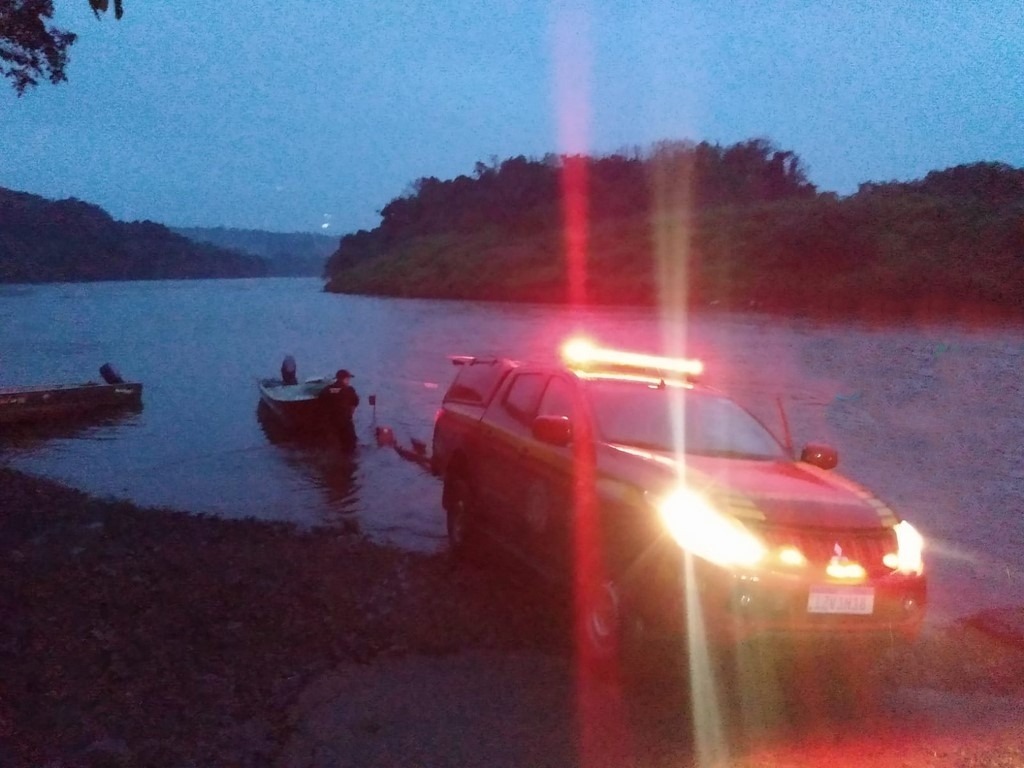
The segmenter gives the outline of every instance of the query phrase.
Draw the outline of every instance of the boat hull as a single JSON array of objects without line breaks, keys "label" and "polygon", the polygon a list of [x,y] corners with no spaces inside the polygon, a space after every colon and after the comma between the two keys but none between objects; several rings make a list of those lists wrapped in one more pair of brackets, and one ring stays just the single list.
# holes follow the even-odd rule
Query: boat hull
[{"label": "boat hull", "polygon": [[326,424],[323,404],[318,397],[320,393],[330,382],[326,379],[313,379],[294,385],[283,384],[280,379],[261,379],[258,383],[261,402],[281,424],[293,430],[314,434],[324,433]]},{"label": "boat hull", "polygon": [[141,405],[142,383],[127,383],[107,384],[90,382],[83,384],[57,385],[16,388],[0,388],[0,425],[46,423],[84,418],[94,414],[124,408],[137,408]]}]

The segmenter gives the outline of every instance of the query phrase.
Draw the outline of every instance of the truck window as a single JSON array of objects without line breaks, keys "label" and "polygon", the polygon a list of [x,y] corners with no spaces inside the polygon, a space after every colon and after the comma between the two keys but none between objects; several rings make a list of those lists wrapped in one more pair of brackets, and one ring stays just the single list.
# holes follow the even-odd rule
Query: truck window
[{"label": "truck window", "polygon": [[468,363],[460,367],[452,384],[449,388],[444,398],[444,402],[454,401],[475,404],[481,404],[489,401],[507,368],[495,360]]},{"label": "truck window", "polygon": [[534,417],[547,379],[545,375],[537,373],[517,374],[511,383],[503,403],[504,409],[517,420],[525,423]]},{"label": "truck window", "polygon": [[539,416],[557,416],[573,418],[573,390],[569,383],[560,377],[553,377],[544,392],[538,411]]}]

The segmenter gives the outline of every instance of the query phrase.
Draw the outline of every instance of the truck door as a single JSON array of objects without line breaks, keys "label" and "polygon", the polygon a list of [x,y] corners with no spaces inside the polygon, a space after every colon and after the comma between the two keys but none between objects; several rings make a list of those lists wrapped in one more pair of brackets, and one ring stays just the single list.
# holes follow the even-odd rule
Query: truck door
[{"label": "truck door", "polygon": [[[515,534],[522,549],[535,558],[543,571],[554,578],[566,580],[572,577],[573,558],[572,541],[574,459],[572,445],[555,445],[537,439],[531,434],[527,451],[522,454],[523,478],[522,488],[523,498]],[[537,409],[537,416],[567,417],[572,424],[577,416],[573,407],[575,390],[571,381],[564,376],[553,376],[547,384]]]},{"label": "truck door", "polygon": [[477,462],[479,469],[479,493],[481,500],[481,510],[487,529],[507,546],[517,547],[520,539],[518,528],[527,480],[527,470],[524,465],[532,440],[530,428],[549,375],[537,372],[513,372],[508,384],[497,396],[488,409],[482,421]]}]

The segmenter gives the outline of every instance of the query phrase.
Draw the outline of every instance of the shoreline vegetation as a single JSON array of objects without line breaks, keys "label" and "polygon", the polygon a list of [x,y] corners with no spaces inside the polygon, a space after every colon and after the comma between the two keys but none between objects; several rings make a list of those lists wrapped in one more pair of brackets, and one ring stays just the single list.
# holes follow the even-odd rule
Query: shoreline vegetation
[{"label": "shoreline vegetation", "polygon": [[862,183],[856,193],[845,197],[816,190],[796,153],[780,150],[767,140],[756,139],[729,146],[666,141],[646,151],[597,157],[549,155],[539,161],[520,157],[476,166],[473,173],[450,180],[422,178],[382,209],[379,227],[345,235],[326,265],[327,292],[422,298],[712,309],[831,319],[1004,321],[1024,318],[1024,171],[1001,163],[981,162],[932,172],[917,182]]},{"label": "shoreline vegetation", "polygon": [[758,137],[728,146],[674,140],[605,156],[556,155],[477,162],[471,174],[448,180],[422,177],[381,209],[379,226],[343,235],[332,252],[331,239],[321,234],[167,227],[153,222],[116,222],[99,207],[75,199],[54,201],[0,188],[0,283],[306,275],[320,274],[326,292],[393,297],[585,305],[659,306],[678,310],[727,310],[828,320],[1018,322],[1024,317],[1024,172],[1000,162],[978,162],[931,172],[918,181],[865,182],[850,196],[818,191],[797,154]]},{"label": "shoreline vegetation", "polygon": [[0,284],[134,280],[321,276],[326,258],[334,248],[335,239],[313,233],[279,233],[217,228],[172,228],[150,221],[118,222],[98,206],[72,198],[56,201],[0,187]]},{"label": "shoreline vegetation", "polygon": [[[93,766],[269,765],[296,735],[295,706],[302,692],[320,676],[344,665],[374,665],[390,658],[447,657],[477,648],[497,653],[533,651],[557,657],[568,655],[564,611],[503,568],[453,569],[445,557],[407,553],[376,545],[354,534],[328,528],[303,532],[286,525],[249,520],[226,520],[171,510],[143,509],[122,501],[98,499],[64,485],[0,467],[5,502],[0,533],[0,764],[14,768],[45,765]],[[988,635],[966,623],[928,629],[915,646],[883,664],[885,685],[1024,698],[1024,646]]]}]

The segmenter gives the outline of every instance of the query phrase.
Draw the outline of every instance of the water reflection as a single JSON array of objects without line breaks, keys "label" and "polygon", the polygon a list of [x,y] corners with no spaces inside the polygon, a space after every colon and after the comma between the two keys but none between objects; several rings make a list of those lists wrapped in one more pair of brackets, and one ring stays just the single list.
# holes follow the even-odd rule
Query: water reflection
[{"label": "water reflection", "polygon": [[331,432],[296,429],[281,419],[260,399],[256,411],[256,417],[262,432],[269,443],[278,448],[284,463],[324,492],[329,512],[324,524],[337,526],[348,532],[360,531],[357,515],[360,499],[360,483],[358,479],[358,451],[346,451]]},{"label": "water reflection", "polygon": [[321,440],[321,435],[296,430],[276,416],[267,404],[261,400],[257,404],[256,416],[261,430],[269,442],[275,445],[288,446],[312,445]]},{"label": "water reflection", "polygon": [[59,419],[48,419],[43,421],[7,424],[0,425],[0,449],[29,450],[44,443],[59,440],[109,440],[116,439],[117,435],[115,428],[126,428],[138,423],[139,417],[143,410],[143,404],[139,402],[119,406],[112,409],[69,416]]}]

